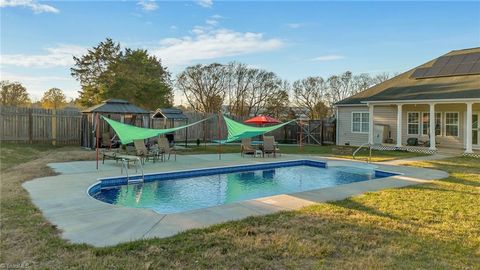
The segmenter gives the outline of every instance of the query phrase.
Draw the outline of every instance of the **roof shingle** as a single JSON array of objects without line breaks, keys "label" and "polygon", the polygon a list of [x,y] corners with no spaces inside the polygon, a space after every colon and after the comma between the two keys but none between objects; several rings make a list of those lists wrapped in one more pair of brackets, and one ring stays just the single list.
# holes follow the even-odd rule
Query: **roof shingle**
[{"label": "roof shingle", "polygon": [[[426,63],[370,88],[357,94],[340,101],[335,105],[352,104],[361,104],[362,102],[373,101],[406,100],[428,100],[449,99],[472,98],[480,98],[480,73],[476,74],[414,79],[411,75],[415,72],[420,72],[425,68],[431,67],[439,57]],[[475,52],[480,52],[480,47],[470,49],[451,51],[443,56],[447,56],[463,54]]]}]

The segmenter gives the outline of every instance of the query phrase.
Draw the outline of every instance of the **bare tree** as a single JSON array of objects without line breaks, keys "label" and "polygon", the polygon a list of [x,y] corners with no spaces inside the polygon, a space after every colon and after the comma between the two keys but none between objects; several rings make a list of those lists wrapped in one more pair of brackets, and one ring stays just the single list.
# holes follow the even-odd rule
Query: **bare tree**
[{"label": "bare tree", "polygon": [[374,81],[372,77],[367,73],[361,73],[363,74],[353,76],[352,81],[352,91],[351,95],[361,92],[371,87],[374,83],[373,84]]},{"label": "bare tree", "polygon": [[352,72],[348,71],[342,74],[330,76],[327,81],[329,88],[329,99],[328,106],[332,107],[331,106],[337,102],[350,96],[357,93],[353,86],[352,79]]},{"label": "bare tree", "polygon": [[265,109],[264,113],[278,119],[288,119],[290,111],[289,110],[290,101],[289,96],[290,88],[290,84],[286,80],[281,83],[280,88],[274,95],[267,97],[265,104]]},{"label": "bare tree", "polygon": [[229,74],[228,93],[228,101],[230,113],[238,116],[257,115],[265,108],[267,101],[273,97],[277,96],[276,94],[281,91],[282,81],[275,73],[255,68],[250,68],[243,64],[233,62],[228,65]]},{"label": "bare tree", "polygon": [[293,89],[294,93],[295,103],[298,107],[308,108],[309,112],[309,117],[312,119],[320,119],[325,117],[328,113],[328,108],[326,104],[325,104],[328,100],[328,87],[323,78],[319,77],[309,77],[304,79],[295,81],[293,84]]},{"label": "bare tree", "polygon": [[233,62],[228,65],[229,74],[228,85],[228,98],[229,112],[234,115],[240,116],[249,115],[249,106],[247,101],[251,91],[255,74],[254,70],[250,69],[244,64]]},{"label": "bare tree", "polygon": [[227,68],[223,65],[216,63],[208,65],[197,65],[188,67],[177,76],[177,86],[184,94],[191,107],[196,111],[207,113],[214,113],[219,112],[225,99],[228,79],[228,75]]},{"label": "bare tree", "polygon": [[[392,76],[388,73],[381,73],[379,74],[378,74],[372,78],[372,85],[375,85],[383,82],[389,80]],[[394,76],[396,76],[395,73]]]},{"label": "bare tree", "polygon": [[281,89],[282,79],[278,78],[276,74],[272,72],[268,72],[264,70],[256,70],[250,96],[248,101],[249,107],[249,114],[258,115],[265,107],[268,99],[276,96]]}]

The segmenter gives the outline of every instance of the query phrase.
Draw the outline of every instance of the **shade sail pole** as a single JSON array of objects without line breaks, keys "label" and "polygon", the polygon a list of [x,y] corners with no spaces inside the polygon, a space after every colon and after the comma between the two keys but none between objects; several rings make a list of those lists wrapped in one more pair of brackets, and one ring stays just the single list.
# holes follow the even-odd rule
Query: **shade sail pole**
[{"label": "shade sail pole", "polygon": [[96,113],[96,146],[96,168],[98,171],[99,167],[99,115],[100,114]]}]

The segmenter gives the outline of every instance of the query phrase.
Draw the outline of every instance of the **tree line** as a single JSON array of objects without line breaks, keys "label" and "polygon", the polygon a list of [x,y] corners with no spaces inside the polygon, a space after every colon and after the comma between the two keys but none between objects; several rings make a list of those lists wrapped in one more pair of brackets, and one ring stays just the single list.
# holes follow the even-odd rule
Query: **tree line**
[{"label": "tree line", "polygon": [[[121,98],[146,109],[152,110],[161,107],[169,107],[173,105],[173,92],[176,87],[186,98],[189,109],[204,113],[215,113],[222,111],[238,116],[265,114],[281,119],[296,118],[302,113],[312,119],[320,119],[333,114],[333,104],[345,98],[386,80],[390,77],[387,73],[374,76],[367,74],[354,75],[349,71],[326,78],[313,76],[298,80],[291,83],[281,78],[273,72],[236,62],[224,64],[217,63],[192,65],[187,67],[176,76],[175,83],[167,68],[163,66],[160,59],[149,54],[147,50],[123,48],[111,39],[107,38],[81,56],[74,56],[74,65],[70,70],[72,75],[80,84],[81,89],[75,103],[84,107],[95,105],[106,99],[113,98]],[[1,101],[3,105],[21,106],[31,102],[25,87],[17,82],[1,81]],[[40,103],[46,108],[60,108],[67,103],[64,92],[56,87],[45,92]]]},{"label": "tree line", "polygon": [[[26,88],[22,84],[18,82],[11,82],[7,80],[2,80],[0,83],[1,88],[0,95],[0,104],[4,105],[13,106],[30,106],[34,103],[31,100]],[[66,96],[62,90],[58,88],[51,88],[45,91],[41,99],[38,103],[42,108],[51,109],[59,109],[64,107],[68,104]]]},{"label": "tree line", "polygon": [[263,69],[253,68],[241,63],[233,62],[226,64],[213,63],[213,64],[189,66],[177,76],[176,87],[184,94],[191,108],[197,111],[208,113],[215,113],[222,110],[222,106],[226,105],[228,113],[238,116],[258,115],[260,113],[266,114],[279,118],[296,118],[300,112],[312,119],[320,119],[333,114],[333,105],[340,100],[365,90],[374,85],[389,79],[389,74],[382,74],[374,76],[367,74],[354,75],[348,71],[338,75],[333,75],[326,79],[319,76],[313,76],[298,80],[291,83],[282,79],[274,73]]}]

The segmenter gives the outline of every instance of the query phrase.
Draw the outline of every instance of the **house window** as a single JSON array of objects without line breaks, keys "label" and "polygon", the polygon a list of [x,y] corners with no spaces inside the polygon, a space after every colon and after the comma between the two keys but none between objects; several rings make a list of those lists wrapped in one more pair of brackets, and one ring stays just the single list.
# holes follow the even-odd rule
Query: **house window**
[{"label": "house window", "polygon": [[453,136],[457,137],[459,134],[459,113],[457,112],[448,112],[446,113],[445,114],[445,135],[448,136]]},{"label": "house window", "polygon": [[352,132],[355,133],[368,133],[369,131],[369,113],[367,112],[353,112],[352,115]]},{"label": "house window", "polygon": [[[430,113],[429,112],[426,112],[422,113],[422,134],[425,135],[429,135],[429,128],[430,122],[429,117]],[[441,119],[442,114],[441,112],[437,112],[436,114],[435,112],[435,135],[437,136],[441,135]]]},{"label": "house window", "polygon": [[407,131],[408,135],[418,135],[419,133],[419,131],[420,117],[418,112],[408,112],[407,117]]}]

